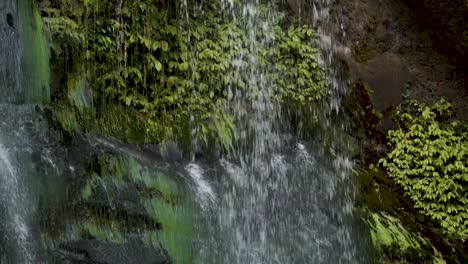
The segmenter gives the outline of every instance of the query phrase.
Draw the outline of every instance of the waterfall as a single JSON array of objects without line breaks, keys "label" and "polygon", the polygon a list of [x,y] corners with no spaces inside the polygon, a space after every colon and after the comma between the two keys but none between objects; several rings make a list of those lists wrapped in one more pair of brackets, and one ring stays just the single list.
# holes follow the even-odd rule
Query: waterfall
[{"label": "waterfall", "polygon": [[[5,137],[4,129],[20,129],[14,127],[4,126],[9,119],[15,119],[12,115],[5,118],[0,118],[0,228],[1,232],[0,263],[34,263],[33,254],[32,243],[28,224],[29,218],[27,191],[24,187],[24,181],[17,169],[17,163],[15,160],[15,149],[8,137]],[[18,21],[18,10],[17,1],[1,1],[0,6],[0,16],[2,20],[0,24],[0,99],[2,103],[15,103],[21,101],[23,95],[21,69],[21,56],[19,40]],[[2,112],[9,111],[9,106],[2,105]],[[5,113],[0,115],[4,117]]]},{"label": "waterfall", "polygon": [[[328,69],[331,93],[330,101],[322,106],[320,116],[322,125],[327,132],[317,134],[315,138],[302,140],[295,136],[282,117],[281,105],[274,101],[272,95],[277,88],[268,78],[272,65],[260,65],[259,60],[259,46],[250,45],[247,53],[235,58],[239,65],[248,65],[237,69],[248,82],[245,89],[232,91],[232,97],[225,109],[234,115],[240,142],[233,150],[219,159],[219,168],[215,174],[217,199],[213,206],[206,214],[207,222],[201,229],[207,234],[202,239],[198,263],[366,263],[366,257],[359,252],[361,246],[354,226],[356,222],[353,212],[354,188],[352,182],[352,161],[338,145],[326,146],[322,143],[330,136],[337,142],[343,141],[340,133],[346,126],[346,120],[340,117],[340,99],[346,91],[345,81],[339,78],[339,69]],[[243,1],[239,3],[224,1],[224,7],[233,21],[242,19],[249,38],[248,43],[258,43],[264,47],[274,44],[271,32],[273,16],[260,17],[257,8],[260,1]],[[325,50],[321,63],[325,68],[333,67],[334,52],[330,38],[319,29],[322,46]],[[314,25],[323,24],[327,17],[331,1],[314,1]],[[239,110],[239,106],[249,109],[248,113]],[[264,33],[258,42],[258,30]]]},{"label": "waterfall", "polygon": [[[37,254],[37,242],[34,237],[33,230],[35,210],[35,202],[31,190],[37,187],[34,177],[39,175],[35,170],[32,163],[31,155],[36,148],[30,141],[30,129],[38,128],[41,124],[35,120],[36,116],[34,107],[26,103],[47,101],[49,76],[48,53],[41,19],[31,0],[2,0],[0,4],[0,144],[0,226],[1,233],[0,263],[38,263]],[[43,138],[37,141],[46,140]]]},{"label": "waterfall", "polygon": [[[40,53],[45,42],[41,40],[38,50],[27,49],[28,31],[5,23],[0,23],[0,47],[7,55],[0,58],[0,94],[8,103],[0,113],[0,200],[2,241],[0,263],[39,263],[48,257],[39,242],[56,257],[67,259],[88,261],[105,259],[105,255],[95,246],[100,244],[113,260],[121,254],[136,263],[138,251],[126,246],[131,237],[150,243],[149,251],[164,245],[174,261],[200,263],[254,263],[364,263],[368,260],[361,252],[360,234],[356,230],[356,219],[353,213],[355,188],[352,179],[353,162],[343,147],[343,134],[348,122],[341,115],[341,98],[346,92],[346,86],[333,62],[337,48],[322,27],[326,22],[332,1],[313,0],[313,25],[317,27],[324,52],[321,63],[327,70],[331,94],[327,101],[314,108],[314,114],[320,121],[316,132],[309,138],[299,137],[287,120],[288,108],[273,98],[281,88],[270,77],[270,73],[277,71],[274,64],[261,61],[261,51],[276,44],[274,34],[278,19],[274,4],[262,9],[260,0],[242,1],[222,0],[222,15],[247,33],[247,39],[238,40],[240,53],[232,61],[242,87],[228,87],[223,111],[233,117],[235,130],[234,144],[213,159],[203,160],[195,155],[188,161],[170,163],[163,161],[163,157],[139,148],[97,136],[90,140],[90,151],[68,156],[57,150],[62,142],[51,140],[41,132],[49,131],[49,126],[34,119],[37,115],[30,105],[13,105],[9,103],[26,103],[33,97],[42,102],[47,102],[49,95],[48,87],[34,83],[37,77],[44,83],[48,82],[47,71],[38,70],[27,75],[21,71],[45,66],[40,63],[29,63],[24,68],[24,52]],[[47,180],[55,187],[54,191],[67,193],[46,197],[44,185],[37,192],[47,198],[44,203],[68,198],[68,189],[58,190],[72,181],[75,189],[71,200],[57,202],[58,205],[88,206],[86,213],[97,209],[97,216],[86,215],[80,219],[58,219],[62,216],[51,216],[64,222],[58,230],[60,239],[54,242],[54,238],[37,239],[43,230],[34,231],[38,225],[36,197],[31,190]],[[15,24],[29,0],[0,2],[0,15],[12,18]],[[201,211],[201,222],[192,210],[189,189],[178,187],[184,184],[189,184]],[[100,168],[81,168],[69,158],[89,158],[90,153],[96,154],[95,161],[87,161],[86,166]],[[181,1],[183,20],[190,22],[190,1]],[[93,223],[94,218],[110,222],[109,235],[101,230],[100,223]],[[65,181],[63,166],[68,168],[74,179]],[[31,138],[35,132],[26,131],[30,125],[41,131],[35,139]],[[191,225],[197,225],[197,239],[193,242]],[[196,120],[192,115],[190,125],[194,137]],[[35,172],[39,165],[47,168],[42,172]],[[164,252],[161,256],[162,262],[170,259]],[[200,5],[196,11],[202,11],[204,1],[198,1]],[[190,255],[191,245],[195,248],[195,256]],[[240,38],[233,31],[230,39]],[[77,179],[78,173],[84,173],[83,179]],[[47,213],[53,212],[54,206],[49,206]],[[130,229],[129,219],[136,223]],[[196,141],[191,148],[199,148]],[[24,107],[28,111],[15,111]],[[57,230],[45,230],[53,233]]]},{"label": "waterfall", "polygon": [[25,186],[15,167],[15,163],[11,159],[8,150],[2,142],[0,142],[0,199],[2,215],[1,219],[0,228],[3,236],[1,240],[3,245],[0,251],[2,253],[0,259],[1,263],[34,263],[32,242],[28,222],[29,213],[27,191],[23,186]]}]

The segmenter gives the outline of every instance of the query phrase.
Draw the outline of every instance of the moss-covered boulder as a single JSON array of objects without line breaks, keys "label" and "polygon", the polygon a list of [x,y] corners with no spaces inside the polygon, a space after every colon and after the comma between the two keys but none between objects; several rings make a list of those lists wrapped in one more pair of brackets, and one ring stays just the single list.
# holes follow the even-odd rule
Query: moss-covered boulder
[{"label": "moss-covered boulder", "polygon": [[378,249],[380,261],[384,263],[434,263],[439,264],[446,263],[439,252],[432,246],[428,240],[421,235],[408,231],[397,218],[393,217],[386,213],[382,212],[380,213],[373,213],[371,214],[368,222],[371,228],[371,235],[374,246]]},{"label": "moss-covered boulder", "polygon": [[[196,252],[194,246],[196,225],[199,214],[199,208],[189,188],[177,174],[175,169],[171,169],[174,173],[163,172],[152,166],[143,165],[144,162],[128,155],[115,154],[106,149],[94,146],[98,154],[91,158],[80,176],[67,184],[68,196],[60,211],[45,206],[41,216],[48,219],[41,227],[44,246],[50,254],[49,258],[67,263],[77,261],[81,263],[192,263]],[[137,252],[141,252],[140,258],[133,258]],[[100,255],[96,248],[101,248],[104,255]],[[139,259],[152,262],[134,262]],[[52,229],[50,223],[57,223]],[[131,262],[125,262],[124,259],[131,259]],[[162,161],[154,160],[154,164]],[[119,262],[114,262],[120,257]]]}]

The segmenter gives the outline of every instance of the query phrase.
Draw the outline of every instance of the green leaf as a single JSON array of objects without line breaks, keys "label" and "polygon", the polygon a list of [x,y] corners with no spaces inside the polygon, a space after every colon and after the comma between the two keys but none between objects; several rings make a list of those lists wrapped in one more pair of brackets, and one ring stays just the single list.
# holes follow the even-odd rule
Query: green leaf
[{"label": "green leaf", "polygon": [[157,60],[154,61],[154,66],[157,71],[161,71],[162,70],[162,66],[161,62],[160,62]]}]

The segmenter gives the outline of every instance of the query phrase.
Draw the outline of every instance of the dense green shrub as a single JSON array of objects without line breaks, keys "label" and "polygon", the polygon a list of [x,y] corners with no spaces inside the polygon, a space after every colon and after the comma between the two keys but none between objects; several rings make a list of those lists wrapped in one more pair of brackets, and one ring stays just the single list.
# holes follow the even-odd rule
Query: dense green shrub
[{"label": "dense green shrub", "polygon": [[[264,76],[274,88],[269,98],[278,103],[288,102],[299,105],[319,100],[326,94],[323,70],[318,65],[319,50],[312,45],[316,38],[311,28],[291,26],[285,30],[281,27],[285,22],[281,13],[274,11],[275,6],[258,8],[258,23],[270,20],[271,28],[256,27],[255,38],[249,37],[246,19],[239,15],[236,20],[224,11],[219,0],[204,1],[202,10],[196,10],[197,1],[189,1],[187,17],[179,15],[185,13],[176,1],[169,5],[160,0],[110,1],[80,0],[65,0],[60,8],[47,8],[48,15],[46,22],[54,35],[56,53],[61,56],[72,72],[89,80],[98,104],[119,104],[137,110],[141,119],[146,120],[148,133],[156,133],[161,140],[187,134],[188,119],[194,118],[199,138],[206,142],[210,136],[221,139],[226,146],[233,135],[233,120],[224,109],[233,92],[241,91],[254,97],[259,88],[249,82],[251,78],[248,73],[253,68],[249,60],[252,46],[257,48],[259,66],[268,69]],[[273,40],[264,44],[266,38]]]},{"label": "dense green shrub", "polygon": [[379,161],[414,202],[416,208],[420,209],[423,213],[438,221],[447,233],[456,237],[468,237],[468,127],[456,121],[448,122],[451,113],[450,104],[446,100],[441,100],[431,107],[415,101],[411,102],[406,110],[399,110],[396,115],[401,127],[388,133],[389,143],[392,149],[385,158]]}]

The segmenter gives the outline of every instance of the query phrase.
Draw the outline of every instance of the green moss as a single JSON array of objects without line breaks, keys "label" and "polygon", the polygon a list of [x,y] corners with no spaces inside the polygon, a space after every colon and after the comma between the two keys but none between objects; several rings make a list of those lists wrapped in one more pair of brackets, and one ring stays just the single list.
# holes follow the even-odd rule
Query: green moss
[{"label": "green moss", "polygon": [[144,116],[140,114],[135,110],[118,105],[109,105],[100,111],[99,118],[88,126],[87,130],[93,133],[117,138],[129,143],[136,143],[134,144],[161,142],[162,138],[159,137],[161,131],[150,130],[148,125],[145,120]]},{"label": "green moss", "polygon": [[70,109],[70,108],[62,106],[57,107],[59,110],[55,112],[55,113],[57,120],[61,125],[62,129],[70,133],[74,133],[75,131],[79,130],[79,125],[75,112]]},{"label": "green moss", "polygon": [[[193,242],[195,238],[195,226],[199,216],[199,209],[188,189],[181,186],[179,182],[160,172],[143,167],[138,161],[132,158],[119,156],[101,155],[98,159],[100,171],[88,178],[81,191],[82,198],[92,204],[98,187],[105,189],[109,202],[124,198],[118,195],[131,184],[137,187],[139,201],[119,201],[124,203],[129,202],[128,208],[133,208],[140,203],[145,209],[147,216],[135,216],[127,213],[124,217],[143,217],[148,219],[139,223],[138,230],[143,229],[142,233],[143,239],[146,243],[155,247],[162,246],[167,250],[175,263],[191,263],[194,257]],[[128,219],[121,220],[122,213],[112,211],[112,208],[104,209],[97,208],[88,210],[87,219],[83,225],[84,233],[89,233],[97,238],[120,243],[125,242],[125,234],[130,228],[127,223]]]},{"label": "green moss", "polygon": [[[194,257],[194,249],[192,245],[195,239],[194,228],[194,224],[197,220],[198,213],[195,204],[189,199],[184,200],[181,204],[172,206],[158,199],[153,199],[145,201],[145,206],[149,213],[158,219],[162,226],[161,230],[158,234],[157,239],[168,251],[176,263],[191,263]],[[155,239],[154,235],[151,239]]]},{"label": "green moss", "polygon": [[90,198],[92,194],[92,187],[91,183],[87,183],[84,188],[82,192],[82,197],[85,199]]},{"label": "green moss", "polygon": [[383,213],[374,213],[370,215],[369,224],[371,228],[371,236],[374,246],[380,251],[380,259],[397,263],[445,263],[440,253],[431,245],[429,241],[418,234],[413,233],[405,229],[398,219],[382,212]]},{"label": "green moss", "polygon": [[379,133],[377,129],[378,124],[382,118],[382,114],[376,111],[373,104],[372,99],[372,91],[368,85],[360,80],[353,84],[351,92],[344,102],[344,106],[347,112],[352,114],[354,119],[356,123],[359,123],[366,134],[370,138],[375,137]]},{"label": "green moss", "polygon": [[82,233],[86,233],[98,239],[107,241],[111,241],[115,243],[123,244],[123,243],[127,242],[127,234],[121,232],[113,228],[112,229],[112,224],[111,222],[110,227],[96,224],[91,222],[87,222],[80,226],[81,227],[81,231]]},{"label": "green moss", "polygon": [[419,240],[423,238],[416,238],[407,231],[404,228],[399,221],[395,218],[387,214],[384,213],[380,214],[372,214],[372,220],[371,224],[372,230],[371,234],[372,240],[375,246],[389,246],[396,242],[399,246],[401,250],[405,250],[411,247],[419,249],[421,247]]},{"label": "green moss", "polygon": [[74,107],[81,113],[83,113],[85,109],[89,107],[90,106],[88,100],[91,100],[91,98],[86,98],[85,90],[86,86],[86,81],[83,79],[72,78],[72,76],[70,76],[68,82],[68,93],[67,95],[69,104]]},{"label": "green moss", "polygon": [[18,3],[20,27],[21,42],[23,46],[23,55],[22,60],[24,79],[26,94],[26,102],[31,103],[46,103],[50,101],[50,90],[49,82],[50,78],[49,65],[49,49],[47,39],[44,30],[42,19],[33,0],[19,0]]}]

